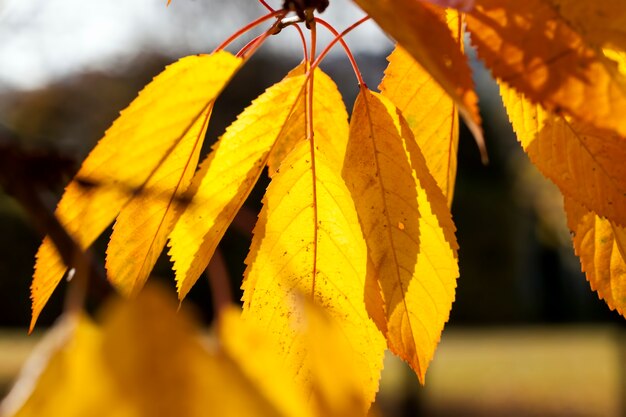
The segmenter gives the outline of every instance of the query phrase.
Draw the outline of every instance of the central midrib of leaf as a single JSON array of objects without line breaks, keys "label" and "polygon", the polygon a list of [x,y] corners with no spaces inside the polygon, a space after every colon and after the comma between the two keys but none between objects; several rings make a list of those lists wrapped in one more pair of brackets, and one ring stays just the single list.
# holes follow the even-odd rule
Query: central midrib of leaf
[{"label": "central midrib of leaf", "polygon": [[[395,278],[403,295],[407,292],[402,283],[400,267],[397,256],[397,253],[391,229],[391,223],[389,220],[389,213],[383,180],[381,175],[375,175],[378,184],[384,209],[385,222],[387,223],[387,227],[385,227],[393,259],[395,271]],[[379,157],[379,153],[376,141],[375,134],[371,112],[368,100],[369,91],[361,89],[365,92],[364,97],[364,104],[367,115],[367,119],[369,126],[371,140],[374,153],[374,159],[376,166],[376,172],[381,172]],[[408,314],[409,309],[406,303],[406,298],[402,296],[402,302],[405,312],[405,316],[409,326],[411,339],[411,343],[414,344],[413,324],[411,322],[410,314]],[[418,373],[422,371],[419,369]]]},{"label": "central midrib of leaf", "polygon": [[311,290],[311,298],[315,301],[315,290],[317,274],[318,247],[319,231],[317,187],[316,162],[315,141],[315,132],[313,116],[313,112],[314,76],[314,72],[308,72],[309,79],[307,83],[305,103],[306,103],[305,113],[307,130],[307,134],[310,146],[312,183],[313,217],[313,240],[314,238],[313,251],[312,279]]},{"label": "central midrib of leaf", "polygon": [[[173,148],[178,144],[201,117],[204,116],[204,121],[189,155],[182,170],[177,182],[169,199],[165,210],[159,222],[159,225],[152,237],[150,241],[149,248],[144,257],[142,263],[139,276],[142,276],[149,273],[149,271],[145,271],[146,267],[151,270],[152,266],[147,264],[149,256],[152,251],[157,238],[171,209],[173,201],[178,197],[178,193],[185,174],[190,167],[191,161],[199,144],[202,142],[205,132],[204,128],[208,122],[211,114],[214,101],[210,101],[205,107],[192,121],[177,140]],[[131,292],[133,293],[142,287],[136,288],[136,282]],[[169,152],[167,156],[172,155]]]}]

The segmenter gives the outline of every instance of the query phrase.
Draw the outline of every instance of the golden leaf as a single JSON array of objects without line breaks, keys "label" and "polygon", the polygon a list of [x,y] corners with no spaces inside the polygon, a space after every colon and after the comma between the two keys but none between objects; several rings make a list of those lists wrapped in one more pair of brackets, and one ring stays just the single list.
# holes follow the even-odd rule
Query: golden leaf
[{"label": "golden leaf", "polygon": [[593,212],[586,209],[580,204],[569,198],[565,198],[565,208],[568,220],[568,225],[573,234],[573,241],[575,250],[580,259],[582,267],[591,286],[612,310],[616,310],[622,315],[626,314],[626,228],[600,217]]},{"label": "golden leaf", "polygon": [[[116,303],[107,310],[100,328],[84,317],[73,323],[64,322],[61,335],[51,334],[45,342],[47,352],[36,353],[33,362],[39,375],[26,372],[18,382],[18,386],[2,405],[2,415],[20,417],[60,415],[70,417],[94,416],[100,417],[181,416],[187,417],[213,415],[220,416],[285,416],[244,372],[245,366],[238,361],[257,361],[254,349],[249,349],[248,356],[235,359],[214,344],[210,350],[206,348],[197,332],[195,324],[184,314],[177,313],[176,305],[159,292],[149,288],[134,299]],[[273,382],[276,390],[294,383],[288,379]],[[308,415],[302,408],[299,413],[289,416]],[[274,370],[265,368],[267,375]],[[275,393],[271,398],[279,398]]]},{"label": "golden leaf", "polygon": [[478,99],[473,89],[473,84],[471,72],[466,56],[461,52],[459,41],[455,40],[445,20],[445,15],[444,11],[415,0],[354,0],[358,5],[367,13],[413,57],[420,64],[457,104],[459,112],[478,141],[482,144],[482,133],[480,127],[480,119],[477,103]]},{"label": "golden leaf", "polygon": [[623,0],[548,0],[567,23],[575,28],[577,32],[581,33],[592,45],[602,48],[613,48],[626,51],[626,9]]},{"label": "golden leaf", "polygon": [[386,317],[386,336],[390,349],[409,363],[422,382],[451,309],[458,275],[455,230],[444,196],[429,172],[423,157],[408,127],[389,100],[377,94],[363,89],[355,104],[351,122],[350,139],[343,173],[355,203],[367,245],[369,260],[367,280],[378,280],[381,289]]},{"label": "golden leaf", "polygon": [[[55,213],[61,223],[82,248],[87,248],[101,234],[133,196],[128,190],[139,192],[153,192],[144,188],[161,165],[182,141],[188,138],[197,138],[197,134],[215,99],[243,61],[224,51],[209,55],[189,56],[171,65],[151,82],[116,120],[84,162],[74,180],[68,185]],[[43,307],[66,270],[51,240],[46,238],[39,249],[31,288],[32,310],[31,331]]]},{"label": "golden leaf", "polygon": [[[273,177],[278,170],[282,161],[295,146],[306,137],[305,104],[307,93],[306,87],[297,101],[289,120],[283,128],[278,140],[274,143],[268,156],[267,165],[269,178]],[[334,83],[331,78],[318,68],[316,68],[314,77],[315,89],[325,90],[330,89],[332,90],[336,88]],[[307,64],[303,63],[289,73],[289,76],[306,75],[306,68]],[[272,105],[277,105],[277,102]]]},{"label": "golden leaf", "polygon": [[[190,186],[189,194],[192,198],[190,203],[178,221],[170,236],[170,255],[174,263],[179,299],[184,298],[208,264],[221,238],[253,188],[276,147],[283,151],[290,149],[295,141],[303,139],[305,133],[303,117],[297,112],[302,110],[302,100],[306,78],[300,67],[279,83],[270,88],[250,105],[227,130],[208,157],[202,163]],[[333,82],[319,70],[315,88],[322,90],[326,88],[325,84]],[[279,156],[273,155],[272,164],[280,163]]]},{"label": "golden leaf", "polygon": [[[276,339],[272,340],[251,322],[241,320],[238,309],[227,310],[220,320],[220,339],[227,353],[241,364],[243,370],[258,388],[267,394],[274,404],[284,406],[285,414],[300,416],[311,415],[346,417],[351,416],[363,416],[362,407],[363,401],[362,381],[358,379],[361,373],[357,370],[350,339],[347,339],[340,325],[322,308],[308,299],[300,298],[294,305],[293,316],[300,318],[295,321],[300,324],[296,329],[296,337],[301,338],[308,351],[304,367],[310,370],[311,386],[304,387],[295,383],[292,370],[286,369],[281,357],[276,353],[281,351]],[[255,360],[250,360],[250,350],[253,346]],[[287,386],[281,381],[294,381],[291,386]],[[272,377],[268,379],[268,369],[271,369]]]},{"label": "golden leaf", "polygon": [[340,175],[348,136],[347,115],[340,95],[336,90],[324,92],[315,88],[313,111],[314,142],[301,141],[286,158],[273,178],[264,198],[264,205],[255,229],[243,285],[244,319],[266,332],[277,345],[287,367],[295,376],[296,382],[304,387],[309,397],[313,392],[314,370],[310,368],[312,354],[306,340],[298,336],[298,329],[305,325],[301,316],[296,314],[299,297],[309,298],[324,307],[337,322],[350,345],[361,398],[360,411],[365,412],[374,398],[378,385],[385,345],[383,337],[369,317],[364,303],[365,270],[367,261],[365,245],[351,197]]},{"label": "golden leaf", "polygon": [[522,146],[538,169],[559,187],[564,195],[581,203],[590,210],[620,225],[626,225],[626,166],[622,163],[626,158],[625,139],[610,131],[593,127],[569,117],[556,115],[531,102],[509,88],[501,86],[501,94],[514,129]]},{"label": "golden leaf", "polygon": [[232,306],[223,310],[220,314],[218,332],[220,343],[227,355],[240,365],[242,371],[264,396],[270,400],[283,415],[297,417],[310,417],[315,415],[314,410],[308,406],[308,400],[303,389],[294,382],[292,373],[285,367],[274,340],[265,333],[251,323],[242,319],[240,308]]},{"label": "golden leaf", "polygon": [[529,99],[542,105],[545,109],[559,113],[563,112],[596,127],[612,130],[626,137],[626,76],[620,72],[615,62],[605,56],[601,49],[595,48],[583,32],[576,32],[556,7],[548,1],[540,0],[519,1],[515,0],[476,0],[476,7],[467,17],[467,26],[478,54],[499,80],[521,92]]},{"label": "golden leaf", "polygon": [[457,9],[463,11],[470,11],[474,6],[474,0],[419,0],[421,1],[428,2],[436,5],[441,7],[452,8]]},{"label": "golden leaf", "polygon": [[353,346],[354,342],[345,333],[340,323],[325,310],[309,299],[305,299],[300,307],[303,325],[302,332],[303,343],[308,349],[308,368],[312,370],[311,377],[314,397],[318,407],[318,415],[325,416],[350,417],[363,417],[363,404],[367,404],[364,395],[362,376],[363,372],[359,369],[360,363],[354,356]]},{"label": "golden leaf", "polygon": [[149,192],[141,193],[124,207],[116,220],[107,250],[106,265],[108,279],[124,294],[129,296],[134,295],[143,287],[161,252],[181,210],[176,199],[186,199],[185,191],[189,185],[196,168],[202,143],[205,135],[211,111],[210,108],[205,117],[198,119],[154,173],[145,186]]},{"label": "golden leaf", "polygon": [[385,76],[380,86],[382,95],[390,99],[401,112],[424,154],[428,168],[446,197],[450,206],[453,196],[457,165],[458,136],[459,132],[458,117],[454,102],[421,66],[401,47],[399,45],[388,58],[389,64],[385,72]]}]

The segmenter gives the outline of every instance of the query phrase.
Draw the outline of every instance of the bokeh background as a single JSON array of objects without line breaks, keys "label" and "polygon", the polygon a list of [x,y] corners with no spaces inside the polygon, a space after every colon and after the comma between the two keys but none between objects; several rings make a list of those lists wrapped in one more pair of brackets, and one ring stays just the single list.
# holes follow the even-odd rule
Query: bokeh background
[{"label": "bokeh background", "polygon": [[[376,411],[384,416],[497,416],[625,416],[626,352],[624,346],[624,319],[607,308],[590,289],[572,249],[558,191],[530,163],[516,141],[499,98],[497,86],[479,62],[472,58],[491,163],[482,166],[474,141],[463,129],[459,149],[459,166],[453,212],[458,231],[461,276],[451,319],[423,388],[402,362],[389,358]],[[167,64],[187,54],[209,52],[234,31],[265,12],[255,0],[176,0],[167,8],[164,0],[89,1],[75,0],[0,0],[0,152],[46,155],[64,161],[59,180],[46,186],[41,195],[52,210],[73,172],[104,131],[143,86]],[[42,238],[23,208],[0,188],[0,330],[0,395],[5,389],[37,337],[24,338],[30,316],[29,286],[35,252]],[[270,39],[233,81],[218,102],[209,129],[206,149],[249,102],[302,60],[301,45],[295,31],[288,29]],[[224,263],[212,265],[215,272],[229,275],[235,300],[239,299],[243,262],[266,182],[261,182],[219,247]],[[370,88],[378,85],[393,43],[370,21],[346,37]],[[356,79],[342,50],[337,46],[321,66],[337,81],[349,110],[358,91]],[[348,0],[334,0],[322,16],[340,30],[364,15]],[[196,305],[206,323],[210,323],[212,310],[208,283],[201,279],[191,292],[188,302]],[[63,283],[40,318],[40,329],[52,324],[62,311],[64,290]],[[174,288],[168,257],[161,257],[154,277]],[[94,309],[112,290],[102,284],[90,290],[89,307]],[[107,236],[96,243],[96,252],[103,256]],[[322,46],[332,39],[320,28]],[[268,1],[279,8],[280,0]]]}]

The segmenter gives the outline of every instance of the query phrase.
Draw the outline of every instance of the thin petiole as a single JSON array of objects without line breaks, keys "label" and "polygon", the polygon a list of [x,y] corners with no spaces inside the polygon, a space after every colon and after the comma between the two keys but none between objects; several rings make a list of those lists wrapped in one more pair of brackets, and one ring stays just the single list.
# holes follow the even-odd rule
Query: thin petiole
[{"label": "thin petiole", "polygon": [[264,0],[258,0],[260,4],[268,10],[268,11],[272,12],[276,11]]},{"label": "thin petiole", "polygon": [[[308,48],[305,36],[302,29],[299,25],[295,24],[291,24],[293,25],[288,25],[294,27],[297,31],[301,39],[303,48],[303,52],[304,60],[305,62],[309,60],[308,55]],[[270,12],[275,12],[275,9],[270,6],[265,0],[257,0]]]},{"label": "thin petiole", "polygon": [[[313,98],[314,90],[314,72],[315,68],[311,64],[307,70],[307,82],[305,108],[306,106],[306,117],[307,137],[310,147],[312,179],[312,193],[315,207],[317,207],[317,186],[316,163],[316,149],[314,131],[313,108],[314,102]],[[313,222],[314,234],[316,242],[313,246],[313,268],[311,290],[311,296],[315,299],[315,293],[317,273],[317,260],[318,244],[317,240],[318,232],[318,213],[315,209]],[[316,60],[316,55],[317,37],[315,20],[312,20],[309,27],[311,36],[311,51],[309,63]]]},{"label": "thin petiole", "polygon": [[278,11],[274,11],[262,16],[246,25],[237,31],[228,38],[223,42],[213,51],[214,53],[220,51],[224,49],[231,43],[245,33],[264,22],[274,17],[281,19],[287,12],[280,10]]},{"label": "thin petiole", "polygon": [[299,25],[292,25],[298,32],[299,36],[300,36],[303,48],[303,51],[304,61],[307,62],[309,61],[308,48],[307,42],[302,29]]},{"label": "thin petiole", "polygon": [[260,35],[259,35],[247,43],[236,55],[237,57],[241,57],[245,55],[248,50],[252,47],[263,37],[264,37],[265,33]]},{"label": "thin petiole", "polygon": [[345,51],[347,56],[350,61],[358,81],[359,85],[365,85],[362,75],[354,57],[346,42],[336,29],[330,24],[321,18],[315,17],[315,21],[323,26],[330,31],[341,44]]},{"label": "thin petiole", "polygon": [[356,22],[337,35],[326,47],[315,60],[311,66],[311,71],[315,69],[326,56],[333,46],[338,42],[346,35],[363,23],[370,19],[370,16],[366,16]]}]

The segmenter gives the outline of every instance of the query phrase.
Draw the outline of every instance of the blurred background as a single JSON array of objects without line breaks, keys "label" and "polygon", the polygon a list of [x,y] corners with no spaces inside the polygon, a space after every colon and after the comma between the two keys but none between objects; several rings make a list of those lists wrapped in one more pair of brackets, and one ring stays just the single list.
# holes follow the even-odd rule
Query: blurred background
[{"label": "blurred background", "polygon": [[[572,249],[558,190],[535,170],[515,140],[494,83],[480,63],[472,59],[491,164],[483,166],[472,138],[463,129],[459,149],[459,166],[453,212],[458,231],[461,276],[451,318],[423,388],[404,364],[389,357],[375,411],[384,416],[626,416],[626,355],[623,347],[625,320],[607,308],[590,289]],[[174,0],[168,8],[165,0],[139,0],[87,2],[79,0],[0,0],[0,158],[15,155],[23,160],[22,169],[29,174],[49,177],[41,194],[52,211],[66,183],[105,130],[144,85],[166,65],[187,54],[208,53],[234,31],[265,12],[255,0]],[[37,337],[25,338],[30,315],[29,287],[35,253],[42,237],[18,202],[0,188],[0,396],[4,393]],[[289,28],[268,41],[237,76],[219,100],[210,125],[205,150],[249,102],[301,61],[303,52],[295,30]],[[230,276],[235,300],[239,298],[243,263],[262,194],[267,184],[262,180],[220,245],[223,262],[212,267]],[[393,43],[370,21],[346,37],[370,88],[379,84]],[[321,66],[339,85],[349,110],[358,91],[356,79],[342,50],[337,46]],[[348,0],[334,0],[322,16],[340,31],[364,14]],[[210,323],[212,310],[208,283],[201,279],[189,295],[206,322]],[[64,284],[52,297],[39,322],[40,330],[53,323],[63,309]],[[163,256],[154,274],[174,289],[168,258]],[[95,308],[112,291],[104,284],[90,291],[90,307]],[[34,185],[17,175],[12,178],[14,188]],[[103,257],[106,236],[96,244],[96,252]],[[322,46],[332,38],[320,29]],[[231,47],[235,52],[250,36]],[[6,163],[0,172],[10,177]],[[268,3],[278,8],[282,1],[275,0]]]}]

